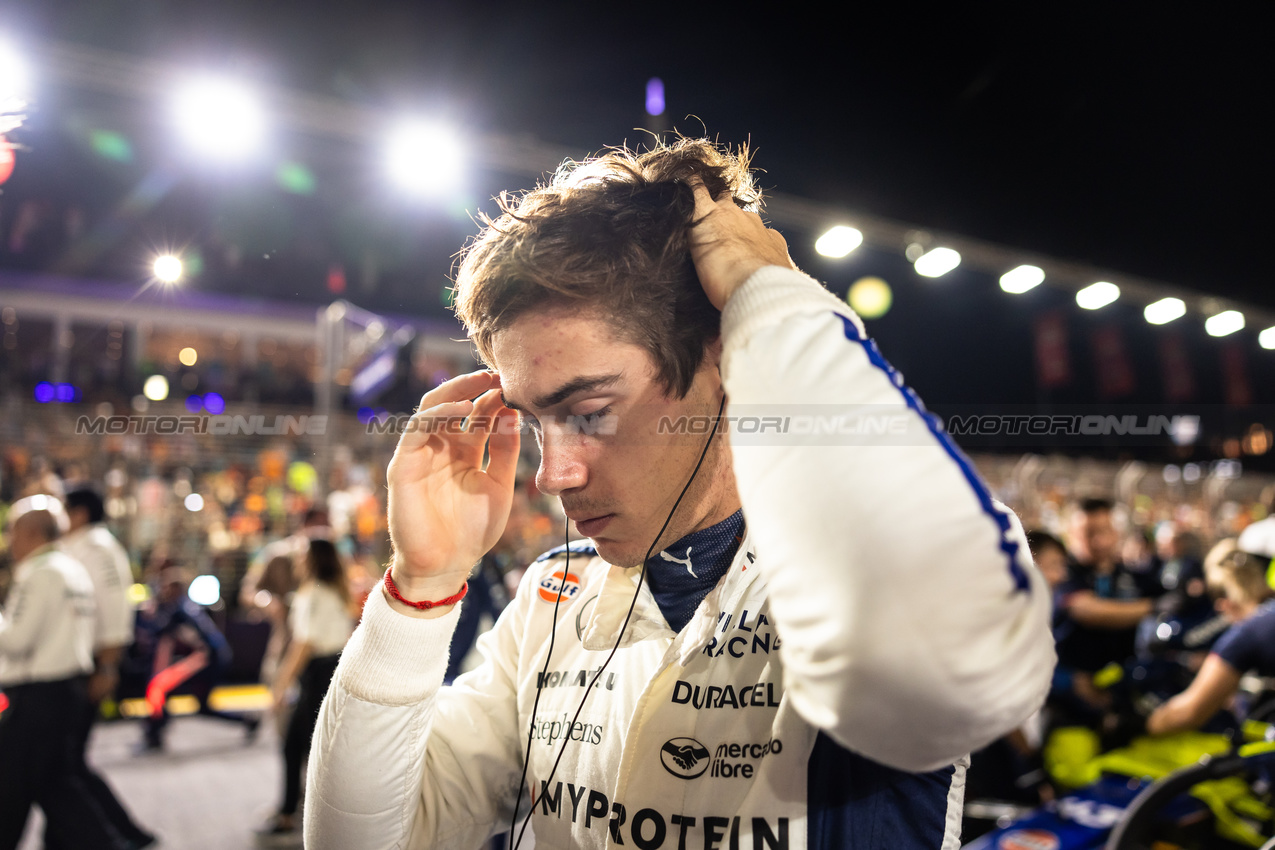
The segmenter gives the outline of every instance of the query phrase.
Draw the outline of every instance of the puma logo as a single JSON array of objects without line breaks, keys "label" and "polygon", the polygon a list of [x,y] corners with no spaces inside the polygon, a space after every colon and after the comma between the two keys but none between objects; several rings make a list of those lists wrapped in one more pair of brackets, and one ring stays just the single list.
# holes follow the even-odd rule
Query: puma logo
[{"label": "puma logo", "polygon": [[680,559],[671,555],[666,551],[661,551],[660,555],[662,559],[672,562],[682,564],[685,566],[689,574],[694,578],[698,578],[693,569],[690,556],[693,546],[689,546],[687,550],[685,559]]}]

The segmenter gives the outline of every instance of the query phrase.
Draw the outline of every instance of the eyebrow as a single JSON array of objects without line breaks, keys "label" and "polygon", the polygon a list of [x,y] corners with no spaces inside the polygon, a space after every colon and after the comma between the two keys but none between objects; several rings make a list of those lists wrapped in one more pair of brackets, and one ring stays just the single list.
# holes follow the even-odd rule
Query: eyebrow
[{"label": "eyebrow", "polygon": [[[575,378],[549,393],[533,399],[532,407],[542,410],[557,405],[574,395],[584,392],[589,392],[608,387],[618,382],[622,376],[621,372],[608,375],[589,377],[584,376]],[[528,412],[525,408],[509,400],[502,389],[501,394],[502,401],[506,407],[523,412]]]}]

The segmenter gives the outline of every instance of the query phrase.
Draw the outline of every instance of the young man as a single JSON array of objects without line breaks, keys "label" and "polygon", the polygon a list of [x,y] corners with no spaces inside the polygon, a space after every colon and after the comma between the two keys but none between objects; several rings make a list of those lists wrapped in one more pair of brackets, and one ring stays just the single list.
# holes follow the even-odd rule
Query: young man
[{"label": "young man", "polygon": [[[396,551],[384,593],[374,591],[329,692],[313,745],[306,815],[307,847],[472,847],[507,827],[520,798],[538,846],[559,847],[947,847],[957,847],[966,754],[1019,725],[1045,697],[1053,666],[1048,595],[1018,526],[879,354],[845,304],[792,267],[783,239],[762,224],[747,162],[697,140],[637,155],[621,150],[558,176],[490,225],[467,253],[457,280],[457,310],[493,373],[463,375],[427,393],[388,470],[390,526]],[[459,592],[471,567],[497,539],[509,510],[518,450],[515,410],[531,425],[542,451],[537,486],[557,498],[589,541],[551,552],[529,568],[517,597],[479,645],[485,663],[440,689]],[[739,428],[708,429],[727,400]],[[806,426],[826,419],[840,428],[834,437]],[[447,427],[468,416],[468,431]]]},{"label": "young man", "polygon": [[1133,655],[1137,623],[1154,611],[1150,577],[1135,575],[1120,562],[1120,536],[1114,522],[1114,505],[1109,499],[1088,498],[1080,501],[1071,515],[1068,538],[1071,557],[1068,580],[1056,593],[1074,627],[1058,647],[1061,663],[1067,667],[1093,673],[1112,663],[1122,664]]},{"label": "young man", "polygon": [[1205,559],[1205,572],[1210,591],[1216,598],[1217,610],[1234,623],[1216,642],[1189,688],[1156,709],[1146,721],[1146,732],[1155,735],[1200,728],[1236,694],[1241,678],[1246,672],[1255,671],[1261,676],[1275,677],[1275,602],[1272,589],[1266,583],[1266,559],[1238,549],[1234,538],[1217,543]]}]

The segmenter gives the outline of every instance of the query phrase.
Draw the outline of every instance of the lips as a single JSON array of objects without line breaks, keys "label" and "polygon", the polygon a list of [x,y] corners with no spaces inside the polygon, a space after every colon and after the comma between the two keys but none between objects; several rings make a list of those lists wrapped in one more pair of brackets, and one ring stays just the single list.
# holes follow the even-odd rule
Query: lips
[{"label": "lips", "polygon": [[605,514],[586,519],[574,519],[577,528],[581,534],[587,537],[594,537],[602,531],[611,521],[616,516],[613,514]]}]

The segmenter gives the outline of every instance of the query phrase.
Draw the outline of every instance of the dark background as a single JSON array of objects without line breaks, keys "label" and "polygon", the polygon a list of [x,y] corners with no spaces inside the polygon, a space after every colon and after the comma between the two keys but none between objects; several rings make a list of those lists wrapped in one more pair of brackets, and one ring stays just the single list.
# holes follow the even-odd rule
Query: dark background
[{"label": "dark background", "polygon": [[[185,66],[225,69],[274,86],[337,98],[381,111],[440,115],[474,131],[550,142],[577,156],[642,136],[644,83],[654,75],[666,82],[669,123],[686,132],[751,143],[764,185],[795,196],[1231,298],[1269,311],[1275,308],[1268,268],[1272,73],[1256,5],[1175,14],[1149,4],[1123,4],[1117,9],[1034,4],[1026,11],[997,6],[815,9],[807,4],[758,11],[741,5],[188,2],[98,0],[17,4],[6,21],[17,41],[85,44]],[[94,241],[51,246],[38,256],[0,252],[0,266],[116,281],[142,280],[153,249],[171,245],[202,245],[205,267],[191,287],[318,304],[331,300],[327,271],[338,264],[349,280],[342,296],[373,311],[446,317],[445,292],[452,255],[476,228],[469,216],[501,188],[527,188],[527,177],[489,172],[473,174],[463,196],[435,206],[407,202],[387,190],[374,152],[350,140],[281,134],[272,155],[305,163],[317,177],[313,195],[283,193],[268,171],[217,169],[186,158],[152,105],[61,87],[38,96],[19,140],[18,169],[0,197],[0,232],[5,210],[34,195],[83,205]],[[1076,309],[1071,294],[1045,285],[1022,297],[1006,296],[991,275],[962,267],[935,282],[918,278],[903,257],[866,247],[840,262],[814,256],[814,233],[786,232],[797,262],[839,293],[864,274],[880,275],[894,287],[894,308],[869,329],[929,404],[1098,402],[1090,335],[1099,324],[1118,324],[1137,377],[1120,402],[1164,402],[1157,330],[1141,320],[1141,305],[1123,301],[1094,314]],[[1175,322],[1196,373],[1194,403],[1224,405],[1220,346],[1241,345],[1255,403],[1274,397],[1275,353],[1258,348],[1254,323],[1222,343],[1205,336],[1198,315]],[[1050,308],[1066,314],[1073,364],[1071,384],[1045,391],[1036,385],[1033,322]],[[121,132],[134,144],[129,162],[105,161],[83,141],[91,126]],[[126,202],[141,187],[149,205]]]}]

